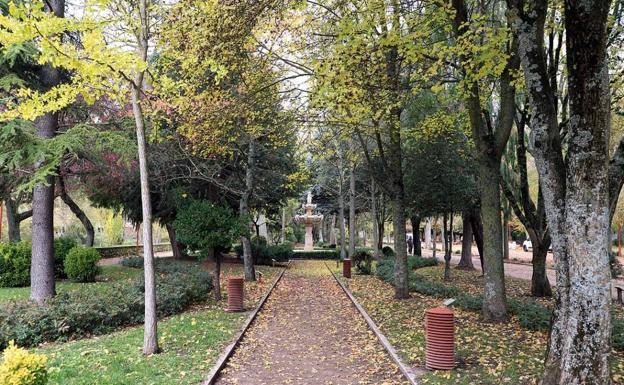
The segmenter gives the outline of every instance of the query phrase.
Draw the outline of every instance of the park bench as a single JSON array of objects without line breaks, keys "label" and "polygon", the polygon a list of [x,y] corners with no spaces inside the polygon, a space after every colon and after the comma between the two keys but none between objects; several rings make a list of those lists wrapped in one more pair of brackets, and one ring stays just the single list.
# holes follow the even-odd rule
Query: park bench
[{"label": "park bench", "polygon": [[624,289],[624,285],[620,284],[615,284],[614,286],[616,290],[617,294],[617,302],[621,304],[623,304],[623,297],[622,293]]}]

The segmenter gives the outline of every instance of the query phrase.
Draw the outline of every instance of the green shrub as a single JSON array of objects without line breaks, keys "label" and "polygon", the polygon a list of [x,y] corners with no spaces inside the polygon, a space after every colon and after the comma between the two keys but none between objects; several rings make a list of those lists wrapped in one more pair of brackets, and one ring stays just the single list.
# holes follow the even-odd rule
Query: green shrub
[{"label": "green shrub", "polygon": [[126,267],[142,269],[144,265],[144,258],[142,257],[128,257],[121,260],[121,265]]},{"label": "green shrub", "polygon": [[394,257],[395,255],[395,253],[393,249],[389,246],[384,246],[381,251],[382,251],[383,256],[388,257],[386,258]]},{"label": "green shrub", "polygon": [[178,213],[174,222],[174,226],[178,240],[188,246],[190,249],[198,251],[200,258],[208,258],[212,252],[218,253],[227,251],[231,249],[233,241],[246,233],[246,226],[237,213],[229,207],[216,205],[211,202],[204,200],[191,200],[178,209]]},{"label": "green shrub", "polygon": [[0,365],[0,385],[45,385],[48,380],[48,372],[46,368],[47,358],[45,355],[31,353],[24,349],[17,347],[12,340],[8,347],[3,353],[3,361]]},{"label": "green shrub", "polygon": [[385,258],[378,261],[376,270],[376,274],[379,278],[388,283],[393,284],[394,282],[394,269],[395,263],[394,259]]},{"label": "green shrub", "polygon": [[476,296],[468,294],[459,294],[456,298],[456,305],[464,309],[468,310],[477,311],[481,311],[483,304],[483,298],[480,296]]},{"label": "green shrub", "polygon": [[70,251],[71,250],[79,245],[77,241],[73,238],[69,237],[62,237],[54,239],[54,249],[55,271],[55,276],[58,278],[65,278],[67,277],[65,272],[64,265],[67,256]]},{"label": "green shrub", "polygon": [[624,272],[624,269],[622,265],[619,261],[616,253],[609,253],[609,261],[612,278],[617,278],[621,276]]},{"label": "green shrub", "polygon": [[328,249],[326,250],[302,251],[298,250],[293,252],[293,259],[318,259],[322,260],[329,259],[337,259],[341,256],[338,250]]},{"label": "green shrub", "polygon": [[[14,340],[21,346],[35,346],[45,342],[62,341],[109,333],[119,328],[142,323],[144,319],[144,289],[143,278],[139,277],[133,282],[118,282],[103,287],[87,286],[83,289],[65,292],[48,301],[44,308],[26,301],[8,303],[0,309],[0,351],[8,345],[9,341]],[[157,260],[156,269],[158,274],[157,285],[157,310],[159,318],[179,313],[194,305],[206,300],[212,287],[212,281],[209,273],[201,270],[196,266],[174,261]]]},{"label": "green shrub", "polygon": [[253,236],[250,241],[255,244],[265,246],[269,245],[267,239],[263,236],[259,236],[255,235],[257,236]]},{"label": "green shrub", "polygon": [[370,275],[372,272],[372,257],[371,253],[363,249],[357,250],[352,259],[355,266],[360,273],[366,275]]},{"label": "green shrub", "polygon": [[619,351],[624,350],[624,320],[616,318],[612,318],[612,344],[613,348]]},{"label": "green shrub", "polygon": [[512,299],[509,303],[509,311],[518,317],[519,324],[524,328],[530,330],[549,330],[552,316],[552,310],[534,301],[523,301]]},{"label": "green shrub", "polygon": [[94,282],[100,270],[97,264],[101,258],[99,253],[96,249],[77,246],[70,250],[65,260],[65,272],[69,279],[75,282]]},{"label": "green shrub", "polygon": [[410,270],[417,269],[425,267],[435,266],[438,264],[438,260],[436,258],[430,257],[413,256],[409,256],[408,259],[408,266]]},{"label": "green shrub", "polygon": [[[293,245],[288,242],[277,245],[268,245],[262,241],[258,242],[254,238],[251,243],[251,250],[254,263],[258,265],[271,265],[274,260],[278,262],[285,262],[293,258]],[[240,258],[243,254],[243,249],[242,245],[236,245],[234,248],[236,253]]]},{"label": "green shrub", "polygon": [[18,243],[0,243],[0,287],[21,287],[30,285],[31,248],[30,242],[20,242]]}]

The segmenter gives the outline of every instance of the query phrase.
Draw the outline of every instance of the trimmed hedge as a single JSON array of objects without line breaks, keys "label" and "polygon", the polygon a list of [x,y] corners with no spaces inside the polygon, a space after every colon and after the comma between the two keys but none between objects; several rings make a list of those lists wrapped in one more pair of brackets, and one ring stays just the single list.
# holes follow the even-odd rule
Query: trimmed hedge
[{"label": "trimmed hedge", "polygon": [[[31,250],[32,246],[30,242],[23,241],[16,243],[0,243],[0,287],[25,287],[30,285]],[[64,265],[67,254],[70,250],[78,245],[75,239],[67,237],[62,237],[54,240],[54,269],[56,278],[67,278],[64,269]]]},{"label": "trimmed hedge", "polygon": [[[46,306],[38,306],[27,301],[12,302],[0,308],[0,350],[4,349],[12,339],[20,346],[31,347],[45,342],[64,341],[109,333],[119,328],[142,323],[144,319],[144,291],[143,276],[131,283],[125,282],[114,283],[103,287],[87,286],[83,289],[66,292],[48,301]],[[211,274],[198,269],[196,265],[157,260],[156,269],[158,274],[157,285],[157,309],[159,318],[179,313],[198,303],[205,301],[212,286]]]},{"label": "trimmed hedge", "polygon": [[30,285],[31,248],[31,244],[27,242],[21,242],[17,243],[0,243],[0,287],[22,287]]},{"label": "trimmed hedge", "polygon": [[390,257],[394,257],[395,255],[395,253],[392,247],[388,246],[384,246],[381,251],[383,255],[384,256],[389,258]]},{"label": "trimmed hedge", "polygon": [[55,276],[58,278],[66,278],[65,267],[65,261],[67,256],[71,250],[79,245],[77,241],[73,238],[69,237],[62,237],[54,239],[54,248],[55,270]]},{"label": "trimmed hedge", "polygon": [[[278,262],[286,262],[293,258],[293,247],[291,243],[284,243],[277,245],[267,245],[266,240],[261,237],[255,237],[251,243],[251,249],[255,264],[260,265],[271,265],[274,260]],[[242,245],[236,245],[234,249],[239,258],[243,256],[243,249]]]},{"label": "trimmed hedge", "polygon": [[64,269],[66,274],[69,279],[75,282],[95,282],[95,279],[101,270],[97,264],[101,257],[97,249],[78,246],[71,249],[67,255],[64,262]]},{"label": "trimmed hedge", "polygon": [[340,251],[332,249],[328,249],[326,250],[319,250],[307,251],[295,250],[293,253],[293,259],[318,259],[322,260],[331,259],[340,259]]}]

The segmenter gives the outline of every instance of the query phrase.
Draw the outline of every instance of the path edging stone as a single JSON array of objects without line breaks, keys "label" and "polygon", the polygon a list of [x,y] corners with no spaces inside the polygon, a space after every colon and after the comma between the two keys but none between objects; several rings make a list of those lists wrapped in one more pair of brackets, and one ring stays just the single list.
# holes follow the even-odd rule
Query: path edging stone
[{"label": "path edging stone", "polygon": [[327,268],[334,278],[364,319],[376,336],[393,360],[396,363],[403,374],[409,381],[413,385],[419,385],[416,379],[416,375],[415,371],[405,364],[396,351],[396,350],[390,343],[379,328],[353,295],[350,290],[346,287],[329,267],[325,262],[326,269]]},{"label": "path edging stone", "polygon": [[287,269],[282,269],[282,270],[258,305],[247,318],[236,337],[225,349],[219,357],[206,378],[200,385],[213,385],[218,377],[221,371],[225,366],[230,357],[231,357],[243,338],[246,332],[249,328],[271,293],[281,279]]}]

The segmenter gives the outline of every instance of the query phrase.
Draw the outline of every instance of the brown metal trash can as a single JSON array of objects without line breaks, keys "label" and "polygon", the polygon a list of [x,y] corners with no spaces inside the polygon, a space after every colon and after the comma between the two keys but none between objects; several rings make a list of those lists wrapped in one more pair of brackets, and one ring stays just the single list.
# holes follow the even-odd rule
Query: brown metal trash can
[{"label": "brown metal trash can", "polygon": [[244,303],[244,278],[228,277],[227,290],[228,295],[227,306],[227,311],[232,312],[238,312],[243,311]]},{"label": "brown metal trash can", "polygon": [[454,314],[452,310],[446,307],[437,307],[426,311],[425,319],[426,339],[426,368],[436,370],[449,370],[453,369],[455,365],[454,320]]},{"label": "brown metal trash can", "polygon": [[351,278],[351,260],[349,259],[344,259],[343,262],[343,276],[346,278]]}]

